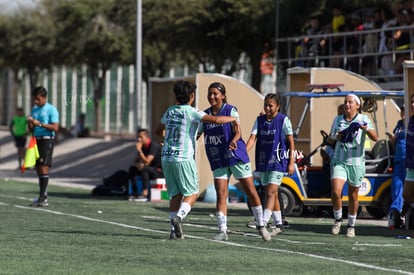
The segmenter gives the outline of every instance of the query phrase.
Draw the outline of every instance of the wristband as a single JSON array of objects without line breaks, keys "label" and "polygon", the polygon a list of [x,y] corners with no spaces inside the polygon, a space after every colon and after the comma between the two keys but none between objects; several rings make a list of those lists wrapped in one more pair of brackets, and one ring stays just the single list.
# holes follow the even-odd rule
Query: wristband
[{"label": "wristband", "polygon": [[38,126],[40,127],[44,127],[43,126],[40,122]]}]

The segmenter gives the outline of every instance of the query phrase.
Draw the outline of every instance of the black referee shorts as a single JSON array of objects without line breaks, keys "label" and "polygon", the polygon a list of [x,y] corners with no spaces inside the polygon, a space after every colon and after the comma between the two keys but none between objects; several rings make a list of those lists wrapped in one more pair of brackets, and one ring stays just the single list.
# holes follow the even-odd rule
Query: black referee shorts
[{"label": "black referee shorts", "polygon": [[51,137],[36,137],[37,141],[37,144],[39,152],[40,157],[37,162],[37,165],[46,165],[50,167],[51,167],[52,161],[53,151],[54,147],[55,139]]}]

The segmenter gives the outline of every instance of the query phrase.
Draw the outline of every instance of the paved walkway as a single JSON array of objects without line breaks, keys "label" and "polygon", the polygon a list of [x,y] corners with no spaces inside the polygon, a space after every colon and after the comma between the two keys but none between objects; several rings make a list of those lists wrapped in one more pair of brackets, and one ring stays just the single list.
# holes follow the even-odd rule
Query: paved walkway
[{"label": "paved walkway", "polygon": [[[52,167],[50,171],[50,184],[55,184],[90,189],[102,183],[102,178],[110,175],[117,170],[128,170],[135,157],[135,144],[133,138],[122,138],[116,137],[109,141],[102,138],[92,138],[68,138],[63,140],[59,140],[55,146]],[[0,178],[8,178],[28,182],[37,182],[37,176],[35,170],[26,170],[23,175],[18,169],[17,152],[13,139],[8,131],[4,130],[0,130]]]}]

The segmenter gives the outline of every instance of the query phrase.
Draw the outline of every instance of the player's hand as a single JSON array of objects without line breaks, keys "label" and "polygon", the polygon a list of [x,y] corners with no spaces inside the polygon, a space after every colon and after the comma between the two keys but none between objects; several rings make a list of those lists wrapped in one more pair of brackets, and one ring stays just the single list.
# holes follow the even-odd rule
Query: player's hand
[{"label": "player's hand", "polygon": [[293,175],[294,173],[294,163],[290,163],[288,166],[288,175]]},{"label": "player's hand", "polygon": [[234,141],[230,141],[229,145],[229,149],[232,150],[236,150],[237,148],[237,143]]}]

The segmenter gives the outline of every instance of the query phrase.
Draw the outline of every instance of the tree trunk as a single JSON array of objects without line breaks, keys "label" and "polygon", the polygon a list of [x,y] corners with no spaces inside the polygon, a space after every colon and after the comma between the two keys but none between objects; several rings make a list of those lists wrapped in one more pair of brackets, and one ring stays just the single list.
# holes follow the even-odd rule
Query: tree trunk
[{"label": "tree trunk", "polygon": [[103,90],[105,81],[105,77],[107,69],[105,68],[100,69],[96,67],[91,67],[90,71],[89,69],[90,76],[92,80],[94,93],[94,114],[95,126],[94,128],[96,133],[100,132],[101,128],[101,118],[102,114],[100,105],[104,92]]},{"label": "tree trunk", "polygon": [[100,100],[101,99],[94,98],[94,111],[95,127],[94,129],[95,133],[98,133],[101,127],[101,122],[100,124],[101,118]]}]

